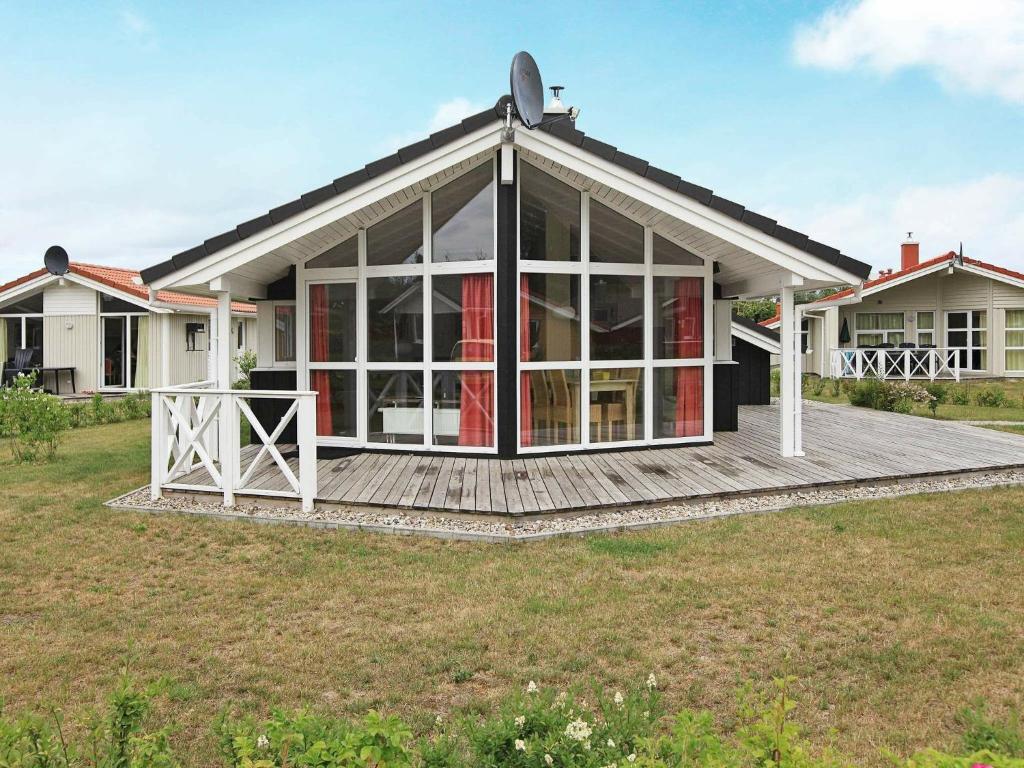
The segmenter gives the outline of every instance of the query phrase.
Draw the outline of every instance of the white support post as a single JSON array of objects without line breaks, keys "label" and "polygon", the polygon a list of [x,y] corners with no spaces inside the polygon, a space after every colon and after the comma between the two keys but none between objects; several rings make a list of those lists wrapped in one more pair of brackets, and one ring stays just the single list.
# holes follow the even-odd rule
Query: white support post
[{"label": "white support post", "polygon": [[781,314],[780,330],[781,334],[780,345],[780,429],[781,455],[785,457],[802,456],[800,421],[801,378],[800,329],[800,312],[794,305],[794,283],[800,283],[799,278],[794,278],[781,286],[780,294]]},{"label": "white support post", "polygon": [[802,367],[804,357],[802,347],[803,342],[802,327],[802,318],[803,312],[801,306],[795,305],[793,316],[793,342],[795,364],[793,373],[794,379],[794,392],[793,437],[793,456],[803,456],[802,441],[802,398],[803,376]]},{"label": "white support post", "polygon": [[315,399],[301,395],[298,399],[297,422],[297,435],[299,447],[299,481],[302,509],[305,513],[313,511],[315,497],[318,489],[316,445]]},{"label": "white support post", "polygon": [[[237,410],[232,395],[220,395],[221,401],[218,417],[218,442],[224,507],[234,507],[234,487],[236,476],[235,469],[238,463],[239,439]],[[231,356],[232,346],[230,342],[231,316],[231,295],[226,290],[217,294],[218,305],[216,314],[211,324],[216,326],[215,339],[216,348],[215,359],[215,377],[217,389],[230,390],[232,385],[231,377],[232,363]]]},{"label": "white support post", "polygon": [[161,359],[160,372],[160,387],[168,387],[172,385],[171,362],[171,336],[172,314],[168,313],[153,316],[158,319],[160,326],[160,355]]},{"label": "white support post", "polygon": [[164,452],[167,442],[165,431],[165,418],[164,409],[160,394],[153,392],[151,396],[151,498],[154,502],[162,497],[162,488],[163,476],[166,469],[166,459]]}]

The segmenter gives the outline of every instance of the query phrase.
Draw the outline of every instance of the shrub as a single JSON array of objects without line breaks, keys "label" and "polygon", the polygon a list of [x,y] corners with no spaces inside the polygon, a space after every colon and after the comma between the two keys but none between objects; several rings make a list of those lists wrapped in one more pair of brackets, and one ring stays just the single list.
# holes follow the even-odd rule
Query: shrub
[{"label": "shrub", "polygon": [[235,383],[233,388],[238,389],[250,389],[250,373],[257,365],[257,360],[256,353],[251,350],[246,350],[242,353],[233,359],[239,369],[240,377]]},{"label": "shrub", "polygon": [[831,394],[833,398],[838,398],[840,394],[842,385],[844,383],[842,379],[837,378],[833,378],[829,380],[831,390]]},{"label": "shrub", "polygon": [[35,373],[28,375],[18,375],[10,386],[0,391],[0,434],[10,438],[10,444],[15,461],[20,463],[41,460],[52,460],[55,456],[64,431],[70,428],[70,417],[58,398],[34,387]]},{"label": "shrub", "polygon": [[951,388],[951,390],[949,398],[951,403],[955,405],[965,406],[970,404],[970,398],[968,389],[963,386]]},{"label": "shrub", "polygon": [[849,394],[851,404],[861,407],[867,407],[890,412],[910,413],[915,403],[931,407],[934,398],[926,389],[915,383],[903,381],[887,381],[873,378],[859,381]]},{"label": "shrub", "polygon": [[941,404],[947,401],[949,394],[948,386],[940,382],[930,382],[923,385],[923,387],[933,398],[936,404]]},{"label": "shrub", "polygon": [[827,379],[820,377],[812,377],[810,384],[811,393],[815,396],[821,396],[827,384]]},{"label": "shrub", "polygon": [[978,405],[984,407],[1002,407],[1007,401],[1006,393],[1000,387],[987,387],[978,391],[975,396],[975,400]]},{"label": "shrub", "polygon": [[770,373],[770,392],[772,396],[779,396],[781,391],[781,370],[778,368],[773,368]]}]

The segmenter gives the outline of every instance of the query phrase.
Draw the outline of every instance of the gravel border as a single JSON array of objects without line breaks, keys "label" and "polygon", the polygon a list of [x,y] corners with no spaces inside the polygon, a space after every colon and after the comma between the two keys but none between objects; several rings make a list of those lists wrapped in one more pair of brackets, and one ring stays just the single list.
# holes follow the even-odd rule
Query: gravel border
[{"label": "gravel border", "polygon": [[271,502],[244,501],[229,509],[198,495],[178,494],[152,501],[148,485],[106,502],[107,507],[153,513],[187,514],[222,520],[234,520],[403,535],[420,535],[444,539],[499,543],[516,543],[534,541],[560,536],[637,530],[734,515],[763,513],[808,506],[832,505],[852,501],[1009,486],[1024,485],[1024,469],[940,476],[880,484],[816,488],[778,493],[664,504],[598,512],[524,519],[460,516],[401,510],[377,510],[335,506],[318,508],[310,513],[304,513],[295,505],[276,505]]}]

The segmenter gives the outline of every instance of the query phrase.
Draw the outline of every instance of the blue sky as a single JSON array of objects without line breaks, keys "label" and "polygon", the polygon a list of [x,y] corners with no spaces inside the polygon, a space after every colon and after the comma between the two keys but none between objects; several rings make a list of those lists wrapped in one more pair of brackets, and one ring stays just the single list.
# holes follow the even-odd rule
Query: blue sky
[{"label": "blue sky", "polygon": [[852,2],[634,3],[290,3],[286,4],[0,3],[0,139],[5,150],[0,179],[0,282],[37,267],[47,245],[61,242],[77,260],[142,267],[163,259],[494,102],[508,87],[508,64],[517,49],[531,50],[548,82],[566,85],[565,100],[582,108],[579,128],[877,266],[893,266],[904,230],[914,230],[927,256],[955,247],[962,238],[967,254],[1024,270],[1024,6],[1017,0],[975,0],[971,3],[861,0]]}]

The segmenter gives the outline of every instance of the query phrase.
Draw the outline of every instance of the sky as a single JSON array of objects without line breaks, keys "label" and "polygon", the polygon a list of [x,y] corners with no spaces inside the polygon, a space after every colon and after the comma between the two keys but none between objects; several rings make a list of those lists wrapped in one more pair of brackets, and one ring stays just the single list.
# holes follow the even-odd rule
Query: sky
[{"label": "sky", "polygon": [[578,128],[880,268],[898,266],[899,242],[912,230],[925,258],[960,247],[970,256],[1024,271],[1024,0],[862,0],[827,2],[553,3],[549,2],[395,3],[24,2],[0,0],[0,283],[40,267],[46,246],[61,243],[75,260],[137,268],[149,266],[492,104],[508,89],[508,66],[516,50],[532,52],[547,84],[565,85],[564,101],[581,108]]}]

